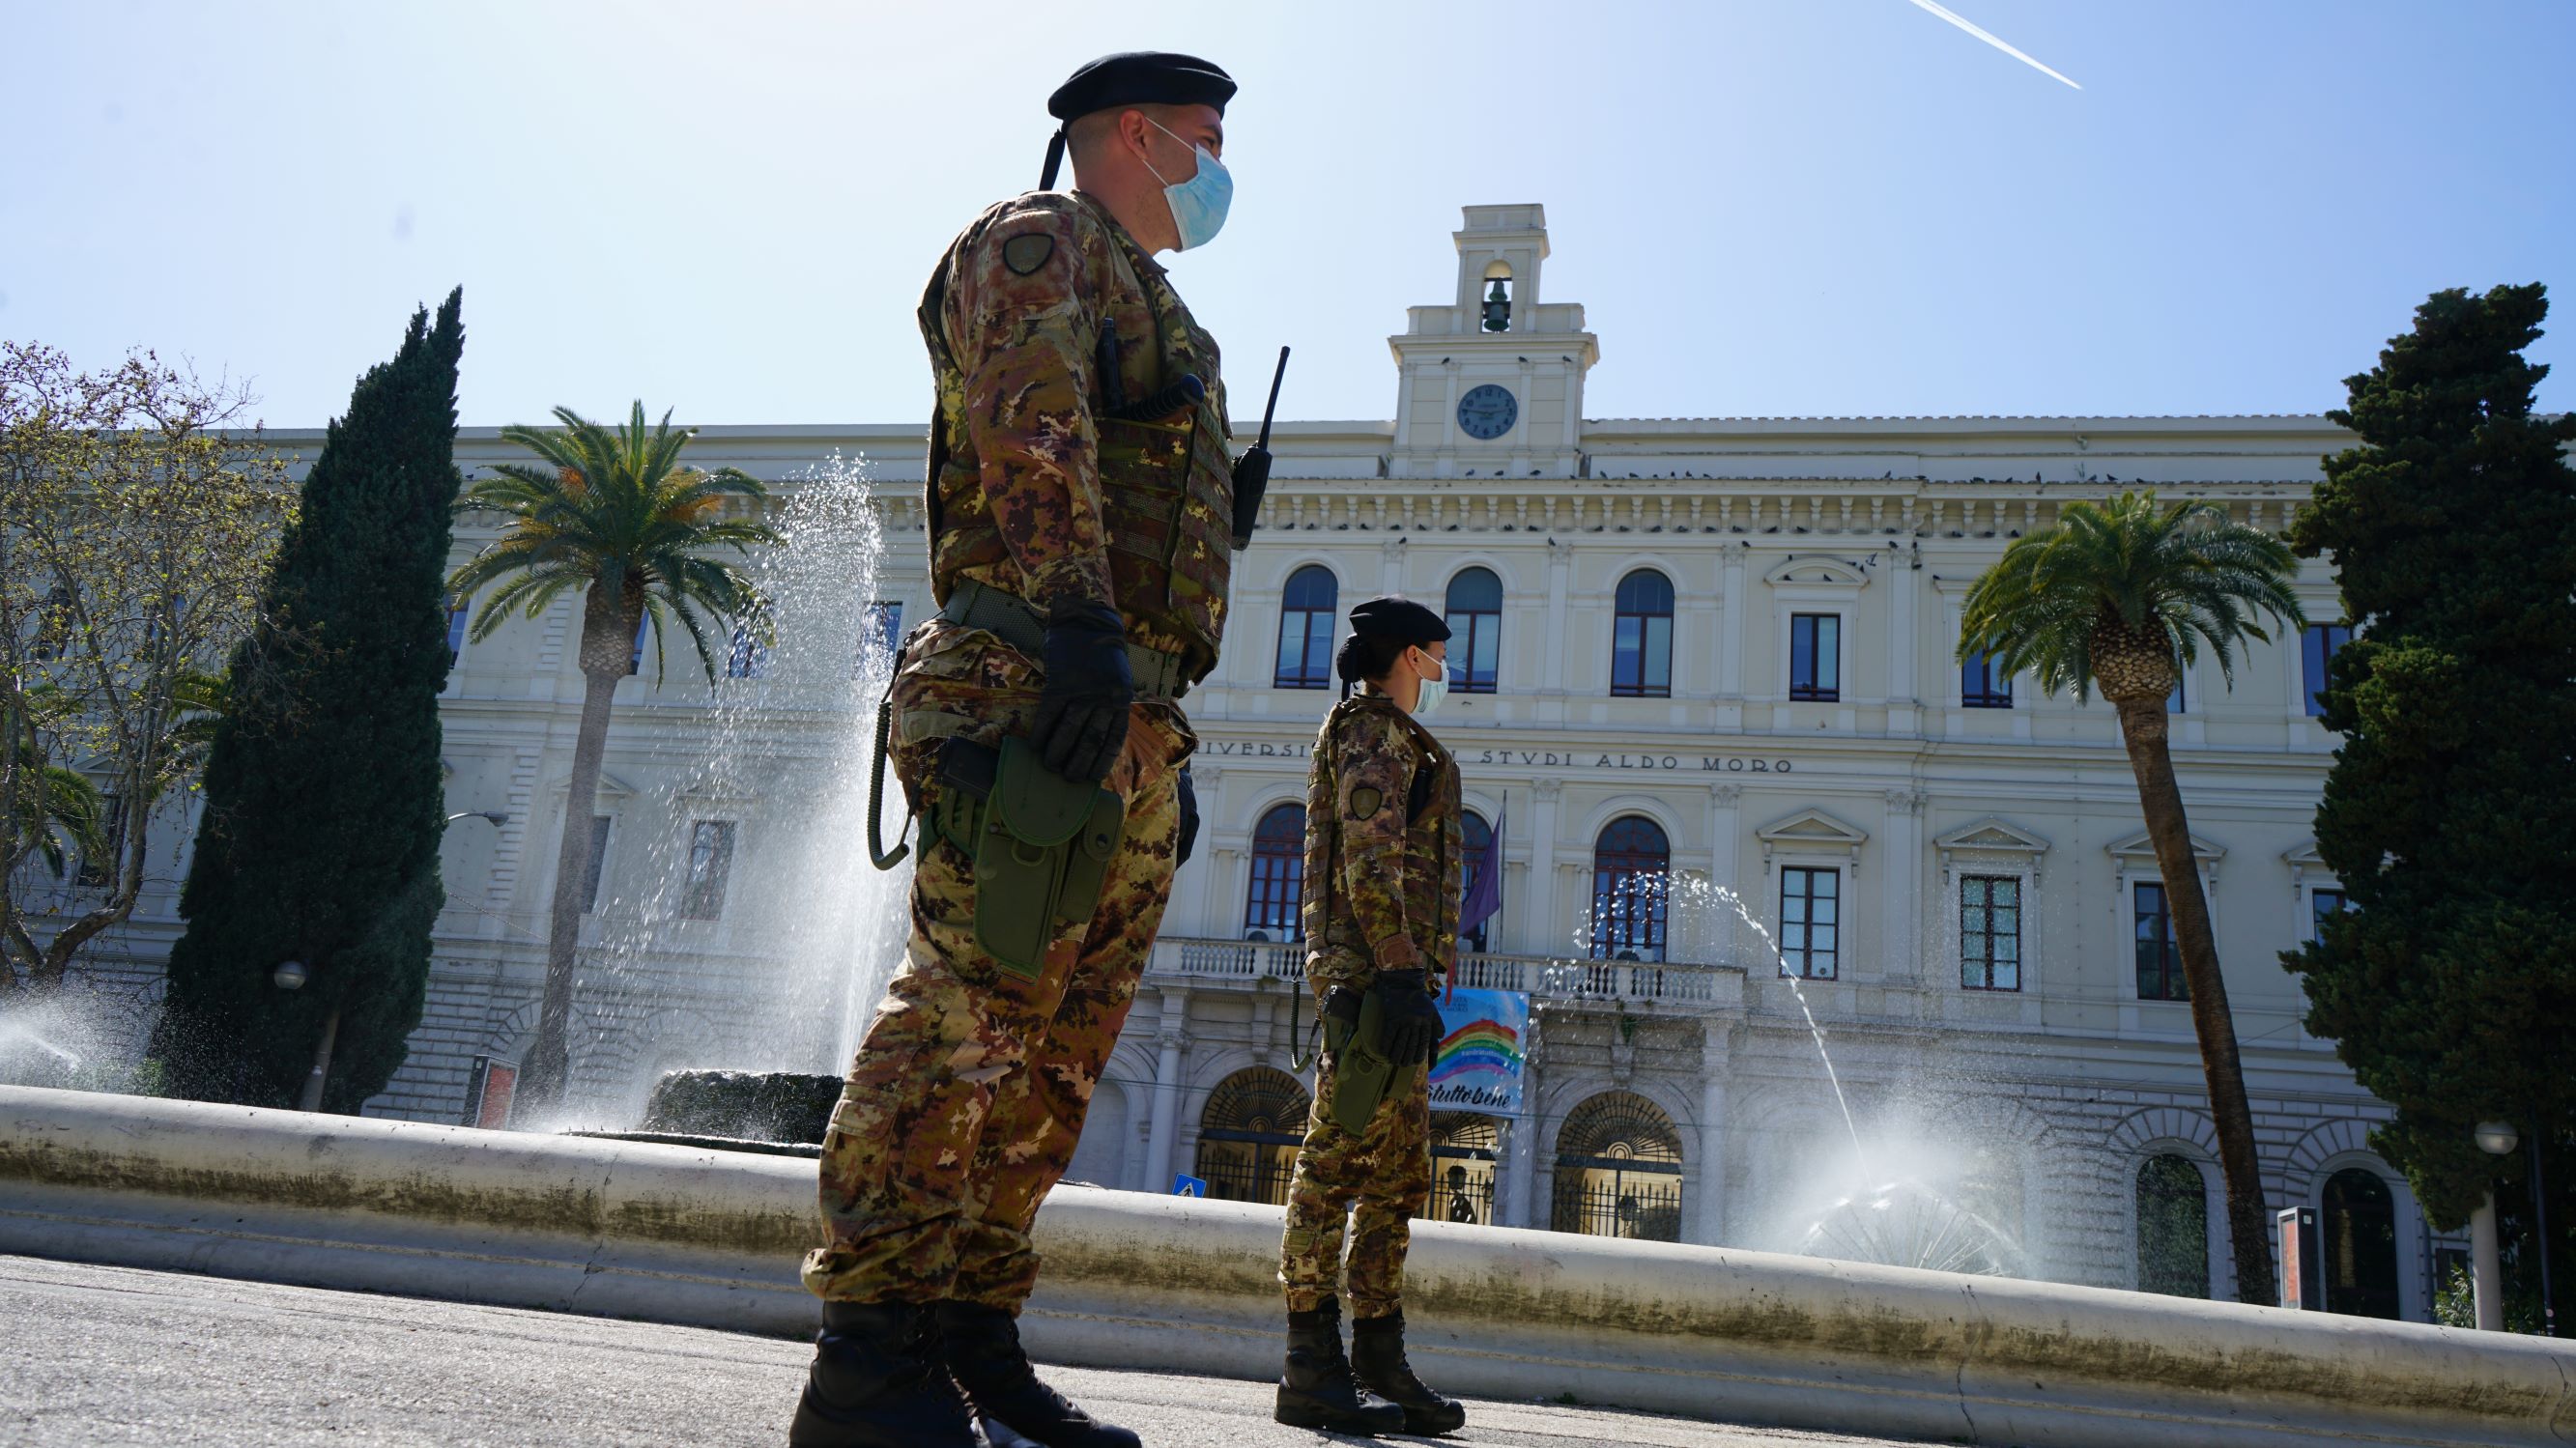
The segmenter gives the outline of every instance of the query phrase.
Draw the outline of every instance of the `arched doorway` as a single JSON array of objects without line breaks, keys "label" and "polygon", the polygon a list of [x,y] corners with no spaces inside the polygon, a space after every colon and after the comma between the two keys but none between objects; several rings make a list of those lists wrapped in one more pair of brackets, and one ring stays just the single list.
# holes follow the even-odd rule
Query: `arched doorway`
[{"label": "arched doorway", "polygon": [[1591,1097],[1569,1114],[1559,1133],[1554,1179],[1552,1224],[1555,1230],[1647,1240],[1680,1241],[1683,1160],[1680,1137],[1667,1113],[1650,1101],[1633,1093],[1614,1091]]},{"label": "arched doorway", "polygon": [[1203,1111],[1194,1174],[1206,1181],[1211,1198],[1285,1205],[1296,1154],[1304,1136],[1312,1100],[1298,1080],[1272,1068],[1254,1066],[1227,1077],[1211,1094]]},{"label": "arched doorway", "polygon": [[1492,1225],[1500,1130],[1493,1118],[1475,1112],[1433,1112],[1431,1121],[1432,1190],[1421,1216],[1437,1220],[1482,1225]]},{"label": "arched doorway", "polygon": [[2388,1183],[2376,1173],[2360,1166],[2334,1172],[2323,1189],[2321,1207],[2327,1311],[2396,1320],[2400,1314],[2395,1202]]},{"label": "arched doorway", "polygon": [[2152,1157],[2142,1164],[2135,1180],[2137,1281],[2139,1291],[2194,1298],[2209,1297],[2208,1200],[2206,1182],[2199,1168],[2186,1157],[2170,1153]]}]

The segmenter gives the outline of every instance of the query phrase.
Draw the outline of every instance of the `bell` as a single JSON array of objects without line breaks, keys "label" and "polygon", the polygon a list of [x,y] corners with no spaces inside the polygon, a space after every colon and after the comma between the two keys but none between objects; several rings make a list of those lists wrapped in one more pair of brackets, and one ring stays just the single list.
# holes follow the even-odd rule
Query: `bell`
[{"label": "bell", "polygon": [[1503,280],[1497,278],[1492,282],[1490,290],[1483,303],[1482,329],[1489,332],[1508,331],[1510,315],[1510,303]]}]

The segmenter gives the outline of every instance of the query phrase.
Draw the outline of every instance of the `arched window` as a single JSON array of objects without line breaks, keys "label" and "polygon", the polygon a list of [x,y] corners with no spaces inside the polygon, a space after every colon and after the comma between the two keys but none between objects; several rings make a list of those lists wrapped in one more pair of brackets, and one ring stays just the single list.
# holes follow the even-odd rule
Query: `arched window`
[{"label": "arched window", "polygon": [[1679,1241],[1683,1162],[1680,1137],[1668,1115],[1646,1098],[1614,1090],[1589,1098],[1568,1115],[1559,1133],[1553,1192],[1553,1228],[1560,1231],[1664,1241]]},{"label": "arched window", "polygon": [[1432,1191],[1420,1215],[1429,1219],[1481,1225],[1491,1225],[1500,1133],[1493,1118],[1473,1112],[1432,1112],[1431,1123]]},{"label": "arched window", "polygon": [[1207,1182],[1212,1198],[1285,1205],[1298,1149],[1308,1125],[1312,1099],[1296,1079],[1269,1067],[1252,1067],[1227,1077],[1210,1095],[1203,1112],[1194,1173]]},{"label": "arched window", "polygon": [[[1474,898],[1492,843],[1492,827],[1476,812],[1470,810],[1463,813],[1462,824],[1463,849],[1461,902]],[[1459,938],[1459,948],[1464,951],[1483,952],[1488,949],[1487,933],[1493,917],[1489,916]]]},{"label": "arched window", "polygon": [[2205,1299],[2209,1294],[2208,1209],[2206,1184],[2198,1167],[2181,1155],[2163,1154],[2151,1158],[2141,1165],[2135,1181],[2138,1291]]},{"label": "arched window", "polygon": [[1674,596],[1672,585],[1664,575],[1652,569],[1638,569],[1622,580],[1616,592],[1611,691],[1615,697],[1669,697],[1671,692],[1671,662]]},{"label": "arched window", "polygon": [[1253,834],[1252,870],[1245,922],[1246,932],[1259,931],[1270,941],[1302,939],[1301,912],[1304,856],[1305,810],[1301,804],[1287,803],[1274,807],[1262,816]]},{"label": "arched window", "polygon": [[1279,688],[1318,689],[1329,687],[1333,677],[1332,657],[1338,585],[1335,576],[1321,565],[1310,565],[1293,572],[1284,588],[1274,683]]},{"label": "arched window", "polygon": [[2377,1173],[2357,1166],[2336,1172],[2327,1182],[2322,1196],[2323,1244],[2327,1311],[2392,1319],[2400,1316],[2395,1209],[2390,1187]]},{"label": "arched window", "polygon": [[1665,957],[1670,851],[1666,834],[1653,820],[1634,815],[1621,817],[1604,828],[1595,844],[1591,952],[1594,959],[1628,959],[1661,964]]},{"label": "arched window", "polygon": [[1471,566],[1454,576],[1447,587],[1444,618],[1451,631],[1448,647],[1450,686],[1461,693],[1494,693],[1497,687],[1502,597],[1500,579],[1489,569]]}]

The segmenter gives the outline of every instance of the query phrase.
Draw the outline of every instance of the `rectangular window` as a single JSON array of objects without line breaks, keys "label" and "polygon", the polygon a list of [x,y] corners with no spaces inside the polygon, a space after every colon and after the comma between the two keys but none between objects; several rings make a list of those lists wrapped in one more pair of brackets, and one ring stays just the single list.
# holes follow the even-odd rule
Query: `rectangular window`
[{"label": "rectangular window", "polygon": [[452,671],[460,660],[468,629],[470,600],[460,597],[451,599],[446,617],[446,643],[448,668]]},{"label": "rectangular window", "polygon": [[643,656],[650,626],[650,616],[648,614],[640,618],[630,654],[630,659],[627,674],[633,676],[640,673],[640,663]]},{"label": "rectangular window", "polygon": [[2332,915],[2351,909],[2345,890],[2318,888],[2311,891],[2311,940],[2321,940],[2325,921]]},{"label": "rectangular window", "polygon": [[1839,871],[1831,868],[1783,868],[1780,948],[1785,971],[1810,979],[1835,979],[1838,973],[1839,919]]},{"label": "rectangular window", "polygon": [[2302,640],[2305,711],[2311,718],[2324,713],[2323,695],[2328,683],[2328,665],[2335,652],[2351,641],[2353,631],[2349,624],[2310,624],[2304,631]]},{"label": "rectangular window", "polygon": [[1790,696],[1791,700],[1830,702],[1839,701],[1839,616],[1831,614],[1797,614],[1792,616]]},{"label": "rectangular window", "polygon": [[1970,656],[1962,666],[1962,704],[1968,708],[2009,709],[2014,706],[2010,677],[1996,669],[1992,659],[1982,652]]},{"label": "rectangular window", "polygon": [[1295,689],[1325,689],[1333,683],[1333,654],[1334,614],[1328,609],[1287,609],[1282,614],[1273,687]]},{"label": "rectangular window", "polygon": [[1632,697],[1669,697],[1671,693],[1671,653],[1673,618],[1669,615],[1622,613],[1614,621],[1612,695]]},{"label": "rectangular window", "polygon": [[2020,879],[2013,877],[1966,876],[1961,880],[1960,913],[1962,985],[1971,990],[2018,991],[2020,986],[2022,900]]},{"label": "rectangular window", "polygon": [[876,600],[868,606],[853,677],[865,674],[874,660],[880,667],[889,664],[901,641],[903,606],[900,600]]},{"label": "rectangular window", "polygon": [[686,879],[681,914],[683,918],[708,920],[719,919],[724,903],[737,827],[733,821],[701,820],[692,824]]},{"label": "rectangular window", "polygon": [[582,912],[586,914],[595,912],[604,870],[604,862],[612,827],[612,816],[593,816],[593,832],[582,892]]},{"label": "rectangular window", "polygon": [[2141,1000],[2184,1001],[2189,999],[2170,916],[2168,895],[2162,883],[2138,883],[2133,885],[2133,913],[2136,959],[2137,996]]},{"label": "rectangular window", "polygon": [[78,861],[75,880],[79,886],[94,889],[112,889],[119,878],[125,831],[125,819],[120,796],[112,792],[102,792],[99,797],[98,825],[101,838],[101,849],[94,855],[84,851]]},{"label": "rectangular window", "polygon": [[2186,712],[2187,700],[2186,681],[2183,672],[2177,667],[2176,680],[2166,702],[2166,709],[2169,714],[2178,715]]},{"label": "rectangular window", "polygon": [[725,671],[728,678],[757,679],[765,677],[771,651],[770,646],[760,638],[760,623],[751,619],[736,621],[733,628]]},{"label": "rectangular window", "polygon": [[462,1123],[466,1125],[488,1129],[506,1129],[509,1125],[518,1068],[486,1056],[473,1057]]}]

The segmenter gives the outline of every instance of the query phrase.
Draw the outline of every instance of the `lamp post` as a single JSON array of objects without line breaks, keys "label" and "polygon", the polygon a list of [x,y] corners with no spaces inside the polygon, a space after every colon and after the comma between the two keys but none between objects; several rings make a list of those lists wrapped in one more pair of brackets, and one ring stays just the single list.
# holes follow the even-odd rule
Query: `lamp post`
[{"label": "lamp post", "polygon": [[[2499,1247],[2493,1193],[2489,1192],[2471,1216],[2471,1250],[2475,1325],[2478,1330],[2500,1331],[2504,1328]],[[2518,1144],[2518,1135],[2508,1122],[2482,1122],[2474,1129],[2474,1139],[2481,1150],[2499,1158],[2510,1154]]]},{"label": "lamp post", "polygon": [[[2524,1143],[2511,1123],[2486,1121],[2475,1128],[2475,1140],[2481,1149],[2497,1157],[2509,1156],[2518,1144],[2528,1145],[2534,1224],[2534,1248],[2538,1268],[2543,1336],[2555,1337],[2555,1320],[2548,1246],[2549,1241],[2540,1134],[2536,1129]],[[2477,1300],[2477,1323],[2481,1329],[2500,1330],[2502,1326],[2501,1287],[2491,1193],[2472,1218],[2472,1244]]]},{"label": "lamp post", "polygon": [[[309,1113],[320,1112],[342,1010],[335,1004],[327,1011],[312,1065],[302,1090],[298,1109]],[[273,983],[281,990],[292,991],[300,989],[310,977],[309,968],[301,961],[289,960],[278,965],[272,972]],[[510,816],[500,811],[468,811],[449,815],[444,823],[470,817],[485,819],[497,827],[506,825]]]}]

